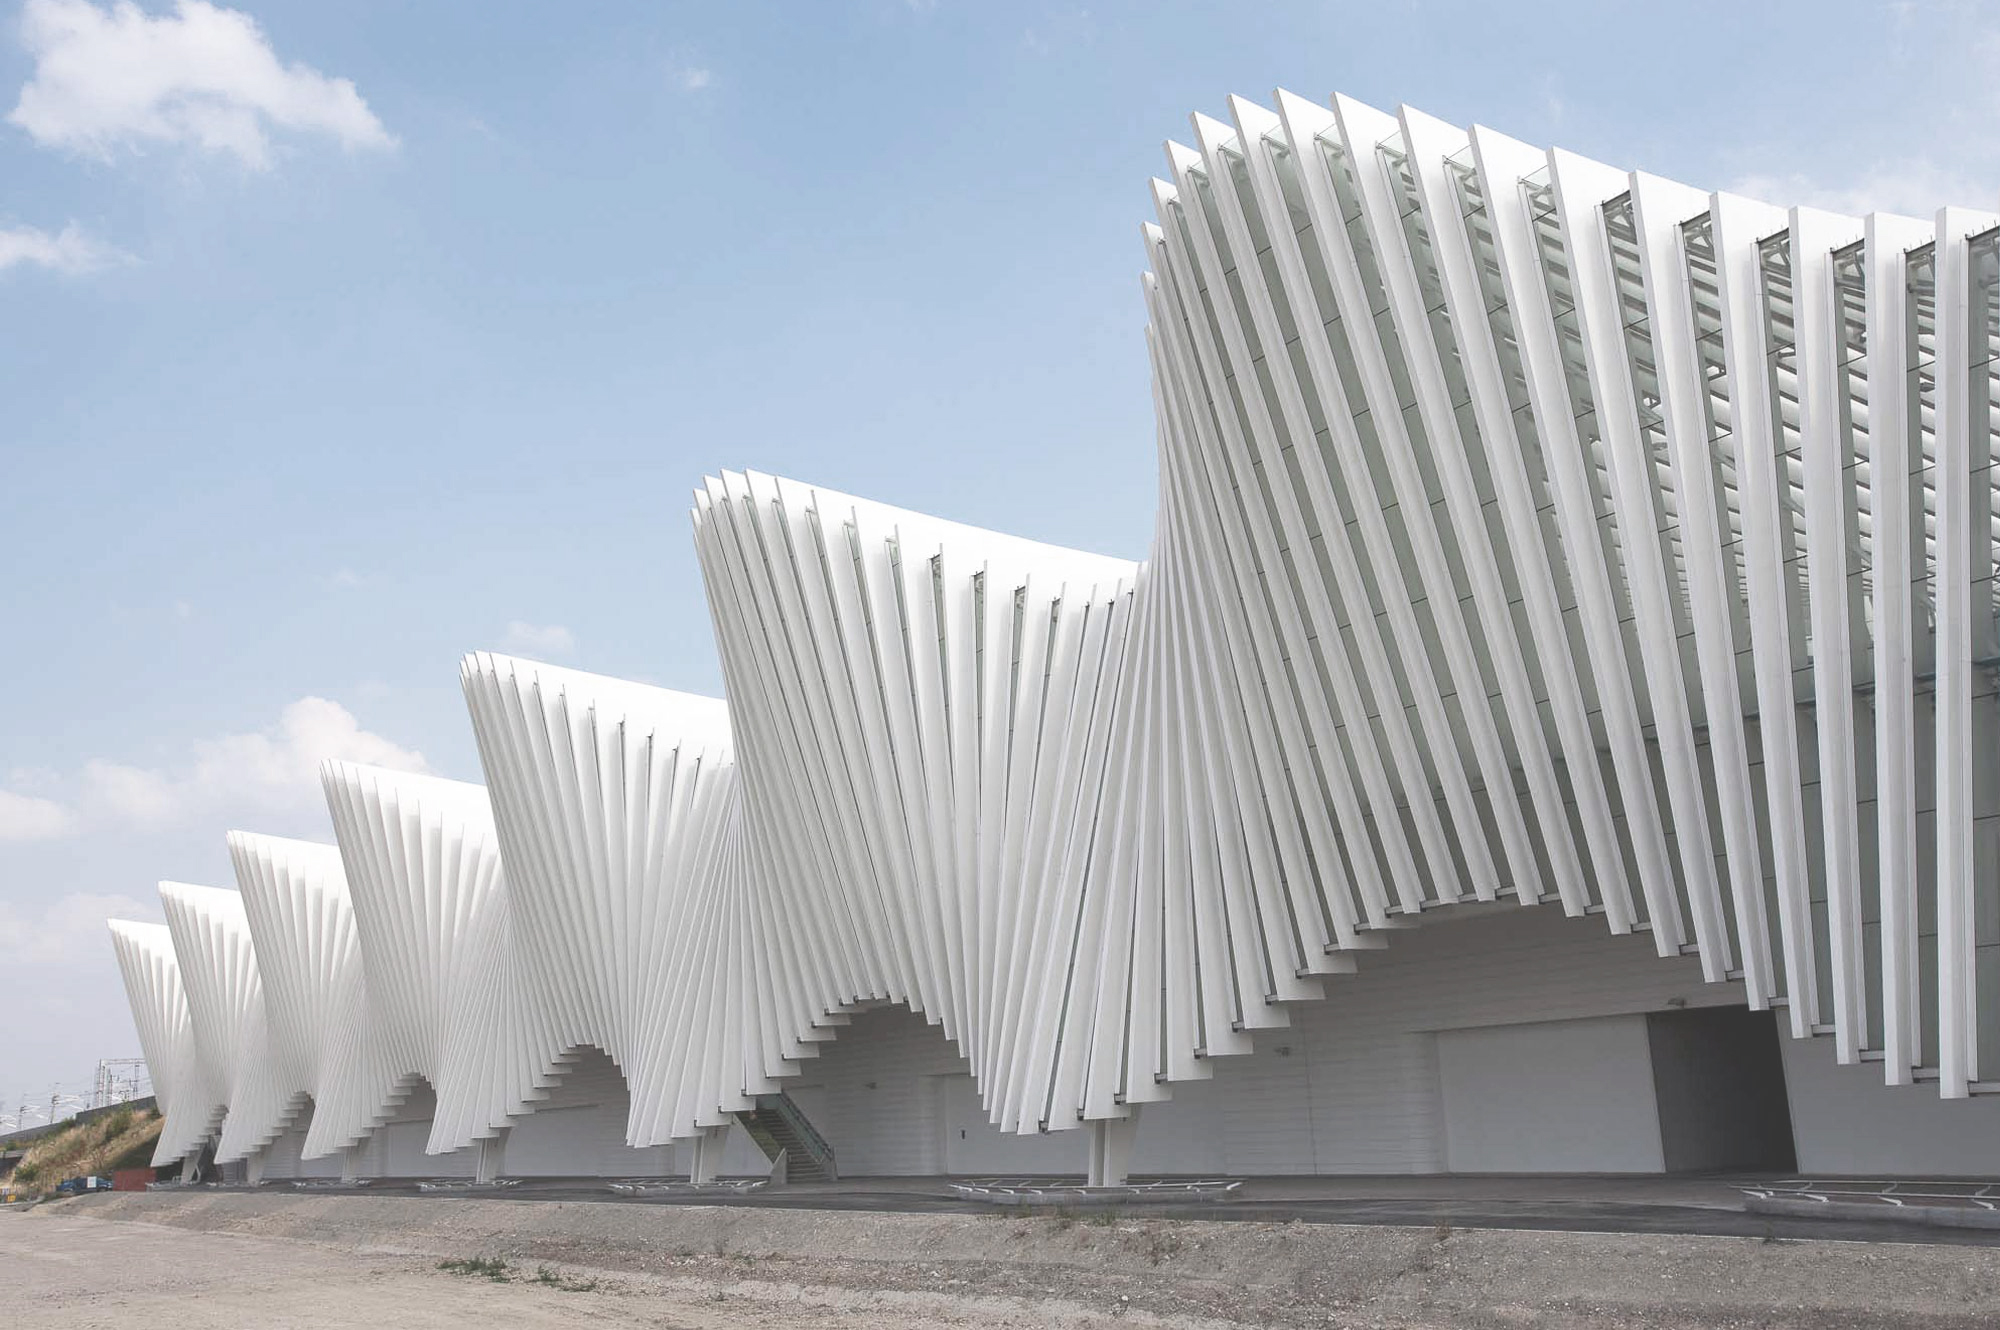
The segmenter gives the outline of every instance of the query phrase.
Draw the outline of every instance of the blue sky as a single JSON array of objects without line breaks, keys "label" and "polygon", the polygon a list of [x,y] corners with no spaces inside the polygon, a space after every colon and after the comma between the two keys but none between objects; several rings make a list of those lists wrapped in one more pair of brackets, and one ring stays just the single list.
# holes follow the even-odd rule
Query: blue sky
[{"label": "blue sky", "polygon": [[1048,541],[1143,558],[1155,489],[1137,241],[1162,143],[1231,94],[1350,92],[1700,184],[1852,210],[2000,203],[2000,4],[1064,4],[889,0],[717,4],[248,3],[246,9],[0,2],[0,327],[0,1109],[86,1086],[97,1058],[137,1055],[102,917],[155,917],[158,879],[229,884],[229,827],[329,838],[313,777],[319,758],[339,754],[480,778],[455,670],[465,650],[497,648],[698,692],[721,688],[686,512],[705,472],[753,467]]}]

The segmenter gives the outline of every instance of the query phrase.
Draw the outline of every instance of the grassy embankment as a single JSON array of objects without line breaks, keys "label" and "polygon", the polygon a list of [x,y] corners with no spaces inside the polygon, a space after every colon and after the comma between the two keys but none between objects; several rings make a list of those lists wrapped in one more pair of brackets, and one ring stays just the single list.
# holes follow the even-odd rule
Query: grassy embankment
[{"label": "grassy embankment", "polygon": [[74,1124],[31,1142],[22,1161],[0,1188],[16,1192],[24,1199],[47,1194],[63,1179],[84,1174],[110,1175],[116,1169],[148,1166],[163,1122],[156,1111],[121,1109],[86,1123]]}]

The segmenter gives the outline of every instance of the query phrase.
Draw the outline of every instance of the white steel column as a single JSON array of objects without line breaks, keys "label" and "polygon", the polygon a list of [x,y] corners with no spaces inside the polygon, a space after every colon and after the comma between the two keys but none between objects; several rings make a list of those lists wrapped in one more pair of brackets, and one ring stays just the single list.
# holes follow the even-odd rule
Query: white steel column
[{"label": "white steel column", "polygon": [[1779,546],[1781,486],[1767,366],[1768,351],[1758,241],[1785,228],[1785,213],[1732,195],[1713,195],[1711,213],[1723,315],[1723,333],[1743,520],[1746,573],[1757,686],[1757,712],[1778,891],[1779,915],[1791,1033],[1798,1038],[1811,1036],[1818,1008],[1788,614],[1783,578],[1783,549]]},{"label": "white steel column", "polygon": [[709,1184],[716,1180],[729,1133],[728,1125],[703,1128],[691,1141],[690,1181],[697,1184]]},{"label": "white steel column", "polygon": [[[1695,631],[1697,654],[1745,993],[1751,1009],[1765,1009],[1774,991],[1754,793],[1729,608],[1736,593],[1723,553],[1727,534],[1719,514],[1695,335],[1680,227],[1708,210],[1707,195],[1645,174],[1633,174],[1631,184],[1661,396],[1660,407],[1672,459],[1687,566],[1689,608]],[[1724,954],[1722,968],[1726,975],[1732,964]]]},{"label": "white steel column", "polygon": [[1913,643],[1911,477],[1921,460],[1910,421],[1906,252],[1932,239],[1932,227],[1919,221],[1877,213],[1866,223],[1867,365],[1870,423],[1868,434],[1873,563],[1874,686],[1881,964],[1885,1083],[1910,1085],[1921,1057],[1923,1020],[1920,979]]},{"label": "white steel column", "polygon": [[1969,378],[1971,350],[1969,236],[1993,225],[1992,217],[1949,208],[1938,211],[1935,259],[1936,316],[1937,652],[1936,698],[1938,1004],[1940,1093],[1947,1098],[1964,1097],[1978,1075],[1973,893],[1972,594],[1974,546],[1984,554],[1991,539],[1991,495],[1981,493],[1976,514],[1970,489],[1971,393]]},{"label": "white steel column", "polygon": [[1848,624],[1848,585],[1842,498],[1844,445],[1841,433],[1839,395],[1845,391],[1832,256],[1863,234],[1857,221],[1797,207],[1790,214],[1793,308],[1806,517],[1807,583],[1810,611],[1821,820],[1828,901],[1832,1013],[1838,1062],[1857,1062],[1867,1029],[1854,738],[1854,695]]},{"label": "white steel column", "polygon": [[509,1130],[503,1129],[493,1136],[482,1138],[475,1142],[475,1181],[482,1184],[490,1184],[498,1181],[504,1173],[505,1163],[505,1151]]},{"label": "white steel column", "polygon": [[1138,1124],[1139,1108],[1129,1108],[1125,1117],[1100,1118],[1090,1121],[1090,1151],[1087,1184],[1093,1187],[1121,1187],[1127,1183],[1129,1159]]}]

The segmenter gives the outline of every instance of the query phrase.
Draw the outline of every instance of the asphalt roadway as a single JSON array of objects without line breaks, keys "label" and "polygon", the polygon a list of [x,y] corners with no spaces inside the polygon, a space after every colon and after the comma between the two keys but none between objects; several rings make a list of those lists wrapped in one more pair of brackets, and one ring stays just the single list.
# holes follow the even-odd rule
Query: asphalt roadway
[{"label": "asphalt roadway", "polygon": [[[1894,1207],[1883,1205],[1884,1218],[1830,1218],[1749,1212],[1743,1187],[1783,1185],[1788,1179],[1761,1177],[1427,1177],[1247,1179],[1227,1198],[1186,1201],[1152,1199],[1093,1203],[1133,1217],[1383,1226],[1641,1234],[1677,1234],[1969,1246],[2000,1246],[2000,1229],[1946,1227],[1894,1217]],[[837,1211],[984,1214],[1010,1209],[957,1195],[943,1178],[862,1178],[833,1183],[795,1184],[748,1192],[685,1191],[627,1195],[614,1192],[600,1179],[530,1179],[499,1188],[462,1185],[425,1191],[414,1181],[372,1181],[361,1194],[406,1197],[447,1204],[458,1199],[583,1202],[606,1205],[687,1205]],[[259,1191],[292,1191],[286,1182],[266,1182]],[[1045,1213],[1063,1206],[1053,1202],[1027,1208]]]}]

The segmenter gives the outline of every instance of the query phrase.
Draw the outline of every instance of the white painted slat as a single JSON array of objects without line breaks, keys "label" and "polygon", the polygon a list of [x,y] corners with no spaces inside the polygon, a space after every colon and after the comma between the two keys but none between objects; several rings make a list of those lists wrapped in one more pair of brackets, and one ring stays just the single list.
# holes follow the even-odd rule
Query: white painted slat
[{"label": "white painted slat", "polygon": [[[1622,535],[1620,544],[1625,581],[1635,614],[1656,741],[1661,753],[1668,802],[1693,919],[1693,937],[1707,958],[1724,952],[1720,894],[1687,697],[1662,551],[1657,539],[1646,441],[1641,437],[1635,384],[1631,383],[1603,205],[1630,190],[1627,175],[1560,150],[1550,154],[1551,179],[1568,255],[1598,426],[1609,465],[1612,503]],[[1687,936],[1676,898],[1648,902],[1656,946],[1662,955],[1676,954]],[[1726,968],[1710,958],[1706,968],[1711,981],[1720,980]]]},{"label": "white painted slat", "polygon": [[[1673,895],[1664,836],[1617,619],[1609,572],[1605,567],[1579,441],[1521,181],[1546,167],[1545,155],[1483,129],[1473,130],[1472,143],[1495,234],[1496,244],[1555,500],[1569,574],[1576,589],[1585,638],[1648,915],[1663,915]],[[1630,931],[1634,923],[1631,901],[1610,888],[1603,899],[1607,922],[1614,932]]]},{"label": "white painted slat", "polygon": [[[1453,195],[1444,158],[1471,150],[1467,134],[1405,109],[1403,120],[1410,138],[1427,227],[1438,242],[1435,247],[1450,316],[1458,333],[1458,348],[1494,484],[1563,757],[1578,806],[1591,868],[1604,893],[1629,898],[1625,869],[1589,723],[1584,712],[1577,664],[1571,654],[1556,589],[1551,576],[1520,436],[1513,419],[1463,213]],[[1580,863],[1572,875],[1558,871],[1556,885],[1567,913],[1584,914],[1589,902]],[[1545,839],[1570,842],[1569,836],[1545,832]],[[1280,96],[1281,108],[1293,100]]]},{"label": "white painted slat", "polygon": [[1712,195],[1711,213],[1723,312],[1722,332],[1732,410],[1757,695],[1757,713],[1778,895],[1780,936],[1790,1028],[1794,1037],[1807,1038],[1820,1018],[1812,932],[1789,624],[1780,544],[1782,487],[1766,363],[1769,331],[1764,316],[1758,242],[1785,229],[1787,217],[1778,210],[1730,195]]},{"label": "white painted slat", "polygon": [[1910,427],[1905,254],[1934,237],[1930,225],[1880,212],[1867,218],[1865,260],[1868,292],[1867,375],[1870,409],[1869,453],[1874,565],[1874,654],[1879,888],[1881,899],[1881,956],[1885,1083],[1908,1085],[1921,1058],[1923,1021],[1918,958],[1918,878],[1912,606],[1911,475],[1917,464]]},{"label": "white painted slat", "polygon": [[1868,1030],[1864,977],[1853,684],[1847,614],[1848,575],[1842,514],[1843,460],[1838,394],[1844,390],[1834,293],[1833,252],[1862,238],[1860,221],[1794,207],[1789,218],[1806,515],[1807,579],[1810,613],[1821,814],[1828,898],[1832,1012],[1838,1061],[1856,1063]]},{"label": "white painted slat", "polygon": [[1995,226],[1994,216],[1947,207],[1938,212],[1936,234],[1937,571],[1935,593],[1937,644],[1936,705],[1938,1014],[1940,1093],[1945,1098],[1965,1097],[1978,1075],[1977,1003],[1975,997],[1973,721],[1973,579],[1989,566],[1991,495],[1972,493],[1971,345],[1969,236]]},{"label": "white painted slat", "polygon": [[[1766,1009],[1774,990],[1745,711],[1739,687],[1730,606],[1737,593],[1724,557],[1725,539],[1702,399],[1703,387],[1680,226],[1709,210],[1707,195],[1637,172],[1630,180],[1646,290],[1650,328],[1662,397],[1660,407],[1671,455],[1687,563],[1688,591],[1729,882],[1746,996],[1752,1009]],[[1703,944],[1704,974],[1718,961],[1725,974],[1734,966],[1724,938],[1720,955]]]}]

